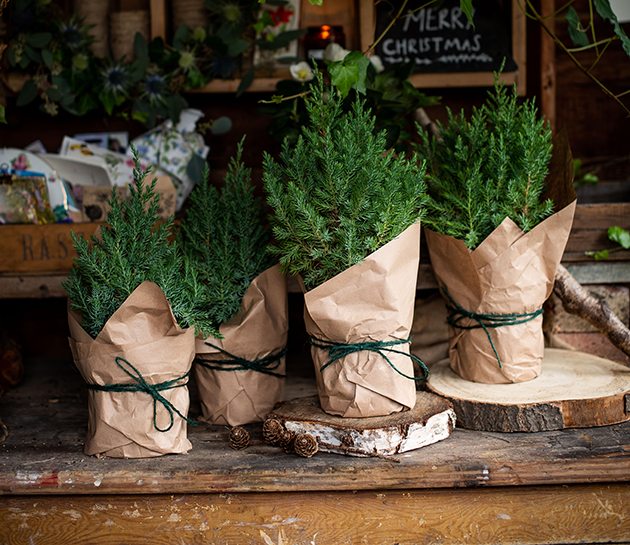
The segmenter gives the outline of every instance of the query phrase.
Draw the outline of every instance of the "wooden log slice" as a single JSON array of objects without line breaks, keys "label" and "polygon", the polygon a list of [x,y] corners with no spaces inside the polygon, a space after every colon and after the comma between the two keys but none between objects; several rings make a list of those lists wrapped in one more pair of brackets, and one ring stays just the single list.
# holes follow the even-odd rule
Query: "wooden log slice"
[{"label": "wooden log slice", "polygon": [[309,433],[317,440],[320,451],[357,456],[388,456],[419,448],[447,438],[455,427],[455,414],[451,404],[443,398],[427,392],[417,392],[417,400],[413,409],[381,417],[357,418],[345,418],[327,414],[322,410],[317,396],[302,397],[280,403],[267,417],[278,420],[289,430],[299,433]]},{"label": "wooden log slice", "polygon": [[594,355],[576,351],[547,348],[544,354],[541,375],[532,381],[510,384],[483,384],[465,380],[451,370],[448,358],[432,366],[427,385],[428,390],[451,401],[457,416],[457,426],[475,430],[509,432],[531,432],[610,425],[630,420],[630,369],[622,365]]}]

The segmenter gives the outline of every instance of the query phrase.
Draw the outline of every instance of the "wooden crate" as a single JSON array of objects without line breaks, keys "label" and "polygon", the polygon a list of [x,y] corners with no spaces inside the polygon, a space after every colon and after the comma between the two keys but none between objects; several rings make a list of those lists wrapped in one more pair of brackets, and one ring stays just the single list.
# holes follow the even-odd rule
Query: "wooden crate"
[{"label": "wooden crate", "polygon": [[71,235],[71,231],[86,238],[95,233],[102,224],[98,223],[60,223],[44,225],[16,224],[0,226],[0,275],[35,274],[40,275],[68,273],[76,256]]}]

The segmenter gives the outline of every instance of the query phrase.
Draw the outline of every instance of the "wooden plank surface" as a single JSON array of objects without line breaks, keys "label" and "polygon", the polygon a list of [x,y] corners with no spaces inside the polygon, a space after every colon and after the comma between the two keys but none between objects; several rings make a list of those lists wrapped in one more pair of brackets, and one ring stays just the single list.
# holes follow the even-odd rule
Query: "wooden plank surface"
[{"label": "wooden plank surface", "polygon": [[399,490],[293,493],[200,494],[104,497],[99,496],[21,497],[4,498],[0,503],[0,542],[13,544],[118,545],[122,543],[150,543],[154,545],[190,544],[337,545],[364,543],[383,545],[415,545],[420,543],[517,544],[622,543],[630,541],[630,489],[627,484],[592,485],[524,487],[448,490]]},{"label": "wooden plank surface", "polygon": [[[630,203],[612,203],[608,204],[586,204],[577,206],[569,239],[563,257],[563,261],[593,261],[593,257],[585,256],[584,251],[597,251],[613,248],[618,245],[608,239],[607,232],[610,227],[615,226],[628,230],[630,226]],[[611,253],[607,261],[630,260],[630,250]]]},{"label": "wooden plank surface", "polygon": [[[472,431],[456,428],[447,439],[421,449],[382,459],[351,457],[322,453],[306,459],[265,444],[253,445],[242,451],[233,451],[227,444],[228,429],[204,424],[188,429],[193,448],[188,454],[136,460],[97,458],[84,455],[82,450],[87,428],[87,395],[81,378],[69,360],[26,361],[26,375],[23,383],[0,398],[0,417],[9,430],[8,438],[0,446],[0,495],[117,494],[158,494],[356,490],[455,488],[498,486],[630,482],[630,423],[595,428],[512,434]],[[287,399],[314,394],[314,378],[291,378],[287,392]],[[247,425],[253,441],[262,439],[261,424]],[[195,418],[200,412],[192,384],[193,399],[191,414]],[[289,374],[295,364],[289,361]]]}]

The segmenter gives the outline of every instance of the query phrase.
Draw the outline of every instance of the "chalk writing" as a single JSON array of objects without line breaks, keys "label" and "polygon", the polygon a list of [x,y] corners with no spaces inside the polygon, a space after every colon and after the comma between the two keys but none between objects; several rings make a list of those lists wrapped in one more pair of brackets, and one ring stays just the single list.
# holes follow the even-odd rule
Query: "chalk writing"
[{"label": "chalk writing", "polygon": [[[376,51],[386,66],[402,62],[411,62],[415,67],[415,71],[430,72],[469,72],[498,70],[504,58],[506,59],[506,71],[517,69],[510,55],[511,45],[509,24],[506,25],[501,9],[495,0],[479,0],[473,13],[474,27],[468,20],[459,7],[459,0],[446,0],[439,8],[427,7],[415,11],[416,6],[411,6],[406,17],[396,23],[377,46]],[[397,13],[396,0],[383,0],[377,6],[377,35],[389,24],[393,13]]]}]

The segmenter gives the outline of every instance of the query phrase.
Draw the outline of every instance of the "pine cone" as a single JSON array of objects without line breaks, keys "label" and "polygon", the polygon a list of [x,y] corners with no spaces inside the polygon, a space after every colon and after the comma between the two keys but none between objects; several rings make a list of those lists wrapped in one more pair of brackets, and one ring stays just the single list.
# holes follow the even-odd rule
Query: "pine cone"
[{"label": "pine cone", "polygon": [[272,445],[276,445],[279,444],[280,435],[284,430],[283,426],[278,420],[274,419],[267,419],[263,424],[263,437],[266,442]]},{"label": "pine cone", "polygon": [[243,427],[236,426],[231,429],[229,435],[229,444],[232,449],[237,450],[241,450],[246,448],[249,444],[250,440],[249,434]]},{"label": "pine cone", "polygon": [[294,440],[293,446],[296,454],[300,456],[309,458],[318,452],[318,444],[316,439],[311,435],[307,433],[303,433],[297,435]]},{"label": "pine cone", "polygon": [[279,443],[281,447],[285,450],[285,452],[289,453],[293,452],[293,447],[294,441],[296,434],[294,431],[288,430],[284,430],[281,434],[279,439]]}]

